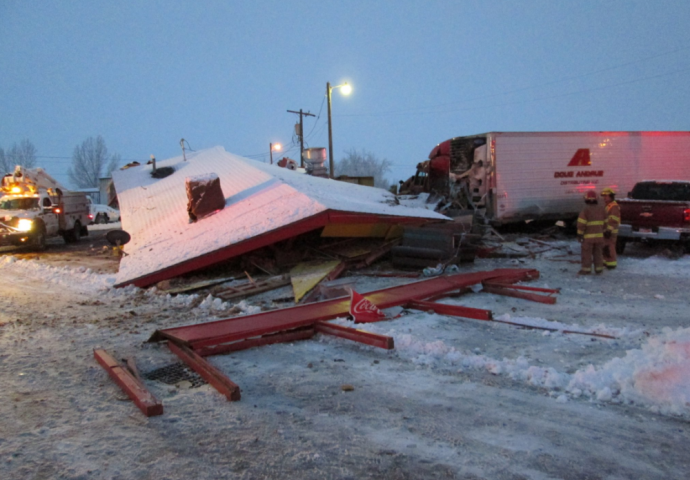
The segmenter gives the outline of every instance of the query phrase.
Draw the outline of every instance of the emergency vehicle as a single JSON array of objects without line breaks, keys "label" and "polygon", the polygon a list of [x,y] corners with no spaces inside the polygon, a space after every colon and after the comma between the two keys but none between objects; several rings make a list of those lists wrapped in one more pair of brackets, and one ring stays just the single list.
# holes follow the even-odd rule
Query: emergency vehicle
[{"label": "emergency vehicle", "polygon": [[37,249],[45,249],[47,238],[61,235],[67,243],[78,242],[82,236],[88,235],[87,225],[89,221],[89,205],[86,193],[66,191],[57,181],[41,168],[29,169],[17,166],[13,172],[4,176],[0,188],[0,244],[17,246],[28,245]]},{"label": "emergency vehicle", "polygon": [[541,219],[565,220],[576,218],[583,205],[582,199],[585,192],[591,190],[599,192],[605,187],[610,187],[619,192],[628,192],[637,182],[650,178],[663,178],[673,180],[690,180],[690,131],[593,131],[589,132],[494,132],[453,138],[437,145],[431,152],[427,161],[418,165],[418,175],[400,187],[420,188],[440,196],[447,207],[460,210],[472,210],[494,225]]}]

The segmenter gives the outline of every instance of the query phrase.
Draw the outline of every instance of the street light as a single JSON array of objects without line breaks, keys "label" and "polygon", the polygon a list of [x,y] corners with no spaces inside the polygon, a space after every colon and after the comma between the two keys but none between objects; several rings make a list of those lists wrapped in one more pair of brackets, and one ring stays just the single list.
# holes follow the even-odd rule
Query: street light
[{"label": "street light", "polygon": [[270,157],[270,164],[273,164],[273,159],[272,154],[275,149],[275,151],[279,151],[282,149],[282,145],[280,143],[272,144],[274,143],[269,143]]},{"label": "street light", "polygon": [[329,148],[328,146],[329,154],[329,177],[334,178],[333,146],[332,141],[332,131],[331,108],[331,93],[333,89],[338,88],[340,89],[343,95],[348,95],[352,92],[352,88],[347,82],[343,84],[332,87],[330,86],[330,82],[327,82],[327,93],[328,115],[328,132]]}]

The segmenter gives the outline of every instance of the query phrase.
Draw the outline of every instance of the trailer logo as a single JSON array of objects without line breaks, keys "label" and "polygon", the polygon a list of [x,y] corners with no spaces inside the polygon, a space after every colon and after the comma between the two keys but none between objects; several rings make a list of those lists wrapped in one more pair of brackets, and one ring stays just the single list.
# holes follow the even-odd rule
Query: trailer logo
[{"label": "trailer logo", "polygon": [[578,149],[572,158],[568,166],[590,166],[591,164],[590,149]]},{"label": "trailer logo", "polygon": [[[572,170],[568,171],[558,171],[554,172],[554,178],[580,178],[603,177],[604,171],[602,170]],[[589,167],[592,163],[589,149],[584,148],[577,150],[568,164],[568,167]],[[561,185],[570,184],[579,184],[583,182],[576,180],[570,181],[562,181]]]}]

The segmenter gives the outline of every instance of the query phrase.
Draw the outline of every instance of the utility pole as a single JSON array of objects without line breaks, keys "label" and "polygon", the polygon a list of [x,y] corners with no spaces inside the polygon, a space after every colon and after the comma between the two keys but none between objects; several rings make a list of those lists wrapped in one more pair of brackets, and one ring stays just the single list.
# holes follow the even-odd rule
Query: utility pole
[{"label": "utility pole", "polygon": [[300,118],[300,127],[299,131],[300,143],[300,167],[304,167],[303,152],[304,148],[303,125],[303,116],[310,116],[314,117],[316,116],[308,112],[304,112],[300,108],[299,112],[295,111],[287,110],[287,112],[292,113],[299,114]]}]

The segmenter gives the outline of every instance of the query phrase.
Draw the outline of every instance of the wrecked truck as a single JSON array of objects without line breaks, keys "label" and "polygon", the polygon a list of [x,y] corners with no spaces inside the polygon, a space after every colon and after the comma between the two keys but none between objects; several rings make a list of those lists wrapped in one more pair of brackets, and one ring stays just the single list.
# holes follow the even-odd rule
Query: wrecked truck
[{"label": "wrecked truck", "polygon": [[631,190],[635,183],[646,178],[664,178],[672,180],[690,180],[690,131],[637,131],[621,132],[592,131],[588,132],[494,132],[452,138],[441,143],[432,149],[427,160],[418,164],[416,174],[400,185],[399,194],[417,194],[428,191],[431,200],[438,203],[436,211],[456,217],[455,212],[470,211],[490,225],[498,225],[535,220],[574,220],[581,209],[583,194],[589,190],[599,191],[605,187],[624,192]]}]

